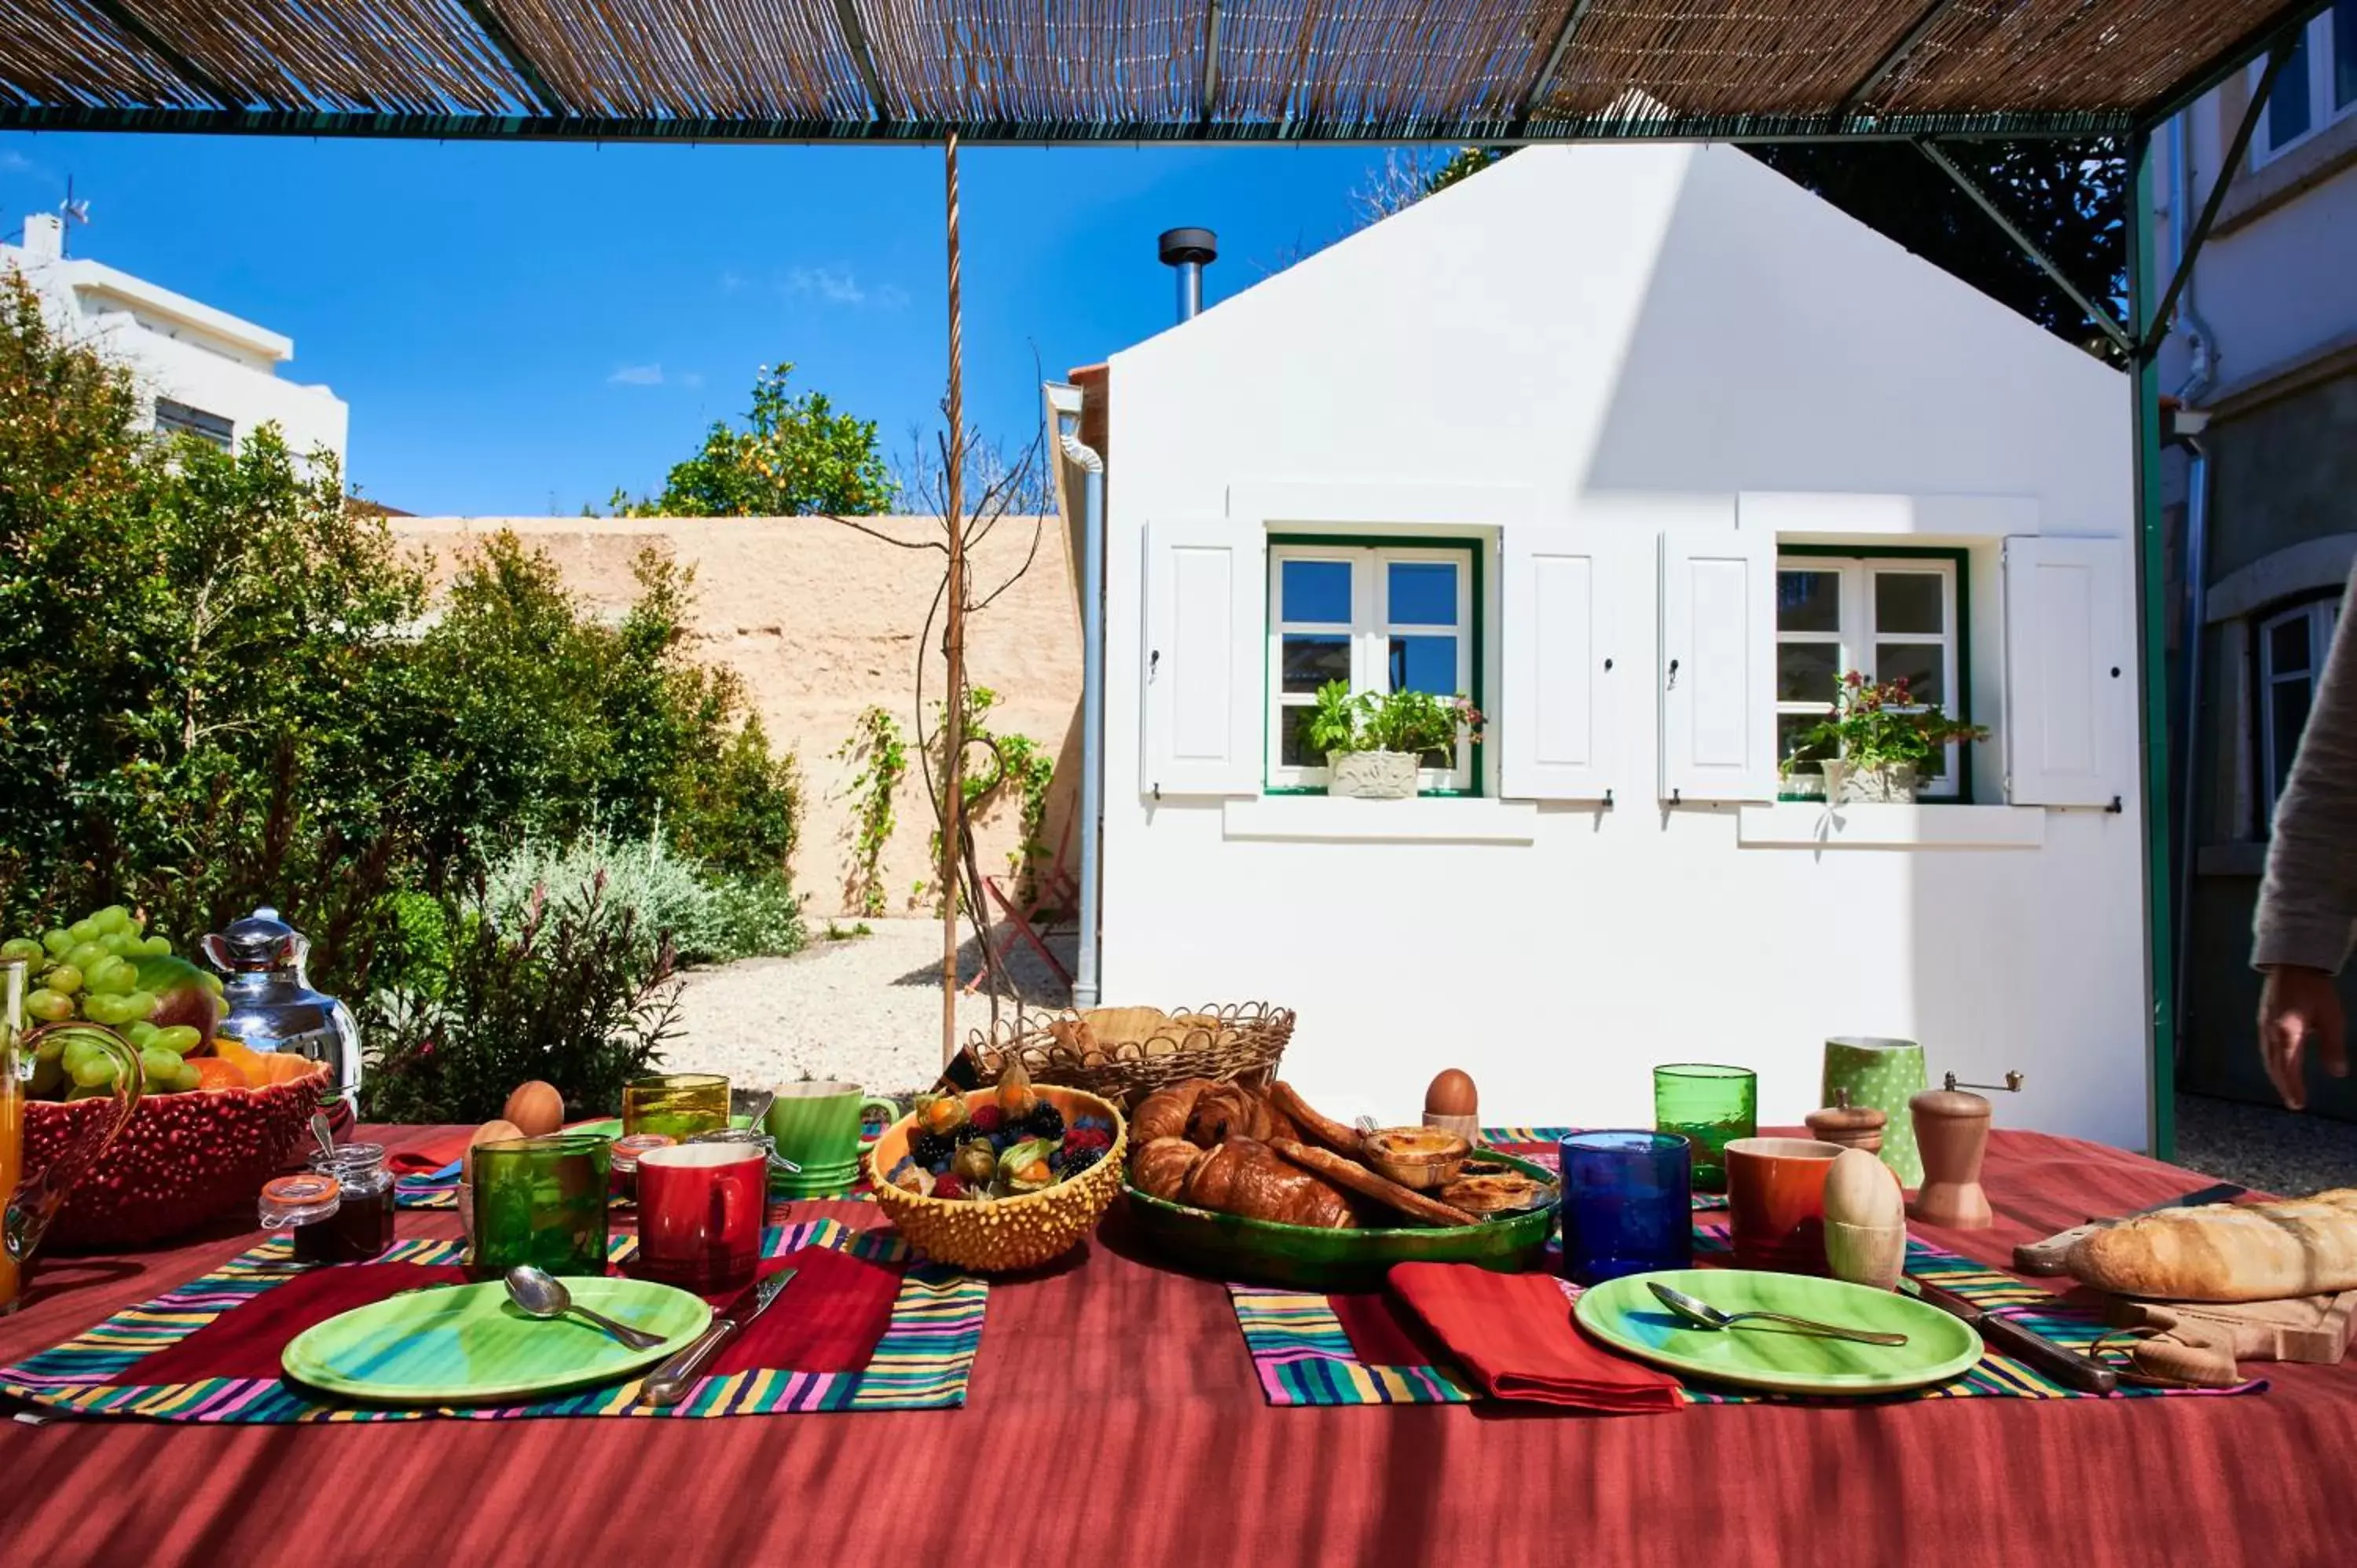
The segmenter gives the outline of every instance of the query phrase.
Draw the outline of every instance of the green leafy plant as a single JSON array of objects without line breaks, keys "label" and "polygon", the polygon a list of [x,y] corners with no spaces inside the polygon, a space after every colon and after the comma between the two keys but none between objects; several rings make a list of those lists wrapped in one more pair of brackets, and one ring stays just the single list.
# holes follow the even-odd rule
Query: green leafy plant
[{"label": "green leafy plant", "polygon": [[1487,717],[1462,695],[1444,696],[1411,689],[1385,693],[1352,693],[1346,682],[1337,680],[1320,686],[1305,727],[1305,738],[1311,752],[1390,751],[1420,754],[1452,751],[1461,735],[1472,745],[1481,744]]},{"label": "green leafy plant", "polygon": [[518,919],[536,897],[566,897],[595,886],[608,905],[631,913],[640,944],[651,954],[656,944],[668,941],[681,962],[723,962],[748,956],[791,954],[803,945],[804,934],[798,904],[780,876],[755,877],[718,871],[669,849],[659,826],[638,838],[623,839],[594,828],[565,843],[527,839],[495,862],[485,879],[486,906],[503,920]]},{"label": "green leafy plant", "polygon": [[[1054,770],[1053,759],[1039,743],[1018,734],[998,735],[989,725],[987,715],[999,700],[996,691],[985,686],[970,686],[963,735],[970,760],[961,781],[962,808],[968,822],[1011,784],[1018,792],[1018,843],[1009,857],[1010,870],[1024,881],[1024,895],[1046,850],[1043,837],[1047,799]],[[938,736],[946,734],[947,703],[936,703],[933,733]],[[941,836],[937,827],[929,843],[936,864],[940,856]]]},{"label": "green leafy plant", "polygon": [[1986,740],[1988,729],[1950,718],[1937,704],[1922,702],[1910,692],[1906,678],[1878,683],[1855,670],[1835,678],[1835,696],[1823,720],[1796,736],[1782,766],[1788,775],[1800,764],[1837,758],[1858,769],[1876,769],[1925,764],[1951,743]]},{"label": "green leafy plant", "polygon": [[837,758],[859,757],[862,767],[847,787],[855,805],[853,865],[845,892],[863,916],[880,917],[885,913],[885,897],[878,872],[881,854],[896,825],[895,796],[909,767],[909,754],[899,725],[883,707],[871,705],[859,715],[853,733],[835,752]]},{"label": "green leafy plant", "polygon": [[659,497],[634,502],[618,490],[612,501],[617,511],[629,515],[716,516],[859,515],[883,512],[893,495],[875,423],[836,413],[823,392],[788,393],[792,364],[759,369],[745,427],[715,422],[698,455],[673,467]]}]

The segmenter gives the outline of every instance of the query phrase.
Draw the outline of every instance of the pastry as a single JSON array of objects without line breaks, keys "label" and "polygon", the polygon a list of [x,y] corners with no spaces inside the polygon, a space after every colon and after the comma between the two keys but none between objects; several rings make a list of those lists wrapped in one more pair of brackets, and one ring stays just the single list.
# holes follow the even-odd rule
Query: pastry
[{"label": "pastry", "polygon": [[1349,1202],[1340,1188],[1278,1158],[1267,1144],[1238,1136],[1203,1155],[1187,1177],[1183,1200],[1196,1207],[1256,1219],[1324,1229],[1348,1229],[1356,1223]]},{"label": "pastry", "polygon": [[1360,1138],[1355,1129],[1323,1115],[1308,1104],[1291,1085],[1279,1079],[1270,1089],[1270,1101],[1299,1129],[1306,1140],[1321,1144],[1339,1154],[1354,1158],[1360,1152]]},{"label": "pastry", "polygon": [[2296,1200],[2180,1208],[2134,1218],[2095,1231],[2073,1245],[2068,1257],[2068,1273],[2086,1284],[2116,1294],[2163,1299],[2223,1302],[2256,1301],[2335,1293],[2357,1287],[2357,1189],[2342,1188]]},{"label": "pastry", "polygon": [[1131,1185],[1138,1190],[1167,1201],[1179,1201],[1188,1177],[1207,1153],[1181,1137],[1163,1136],[1137,1145],[1131,1155],[1129,1173]]},{"label": "pastry", "polygon": [[1303,1168],[1423,1224],[1443,1228],[1479,1224],[1478,1217],[1391,1181],[1359,1162],[1327,1150],[1287,1140],[1272,1144],[1278,1154]]},{"label": "pastry", "polygon": [[1436,1196],[1445,1204],[1477,1215],[1505,1212],[1531,1208],[1544,1202],[1552,1190],[1544,1184],[1517,1172],[1492,1172],[1464,1176],[1442,1187]]},{"label": "pastry", "polygon": [[1195,1079],[1181,1081],[1148,1094],[1132,1112],[1130,1122],[1131,1138],[1141,1145],[1161,1138],[1185,1138],[1197,1099],[1212,1086],[1210,1079]]}]

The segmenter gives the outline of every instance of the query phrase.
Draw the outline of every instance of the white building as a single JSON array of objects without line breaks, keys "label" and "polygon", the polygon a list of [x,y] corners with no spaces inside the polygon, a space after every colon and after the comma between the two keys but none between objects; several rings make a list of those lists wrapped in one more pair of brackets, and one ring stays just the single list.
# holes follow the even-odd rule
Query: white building
[{"label": "white building", "polygon": [[[1986,1084],[2020,1069],[2026,1091],[1995,1097],[2000,1123],[2143,1144],[2148,1098],[2132,603],[2129,398],[2122,377],[1731,147],[1531,148],[1112,359],[1084,381],[1077,429],[1103,432],[1104,586],[1101,993],[1111,1003],[1266,999],[1299,1012],[1285,1071],[1330,1112],[1413,1120],[1438,1069],[1469,1069],[1491,1122],[1650,1125],[1652,1066],[1697,1058],[1758,1069],[1762,1122],[1795,1122],[1818,1102],[1822,1041],[1839,1033],[1919,1038],[1932,1069]],[[1993,732],[1922,804],[1843,807],[1780,797],[1779,735],[1846,668],[1900,673]],[[1493,717],[1488,742],[1410,801],[1325,797],[1322,768],[1286,742],[1288,697],[1343,669],[1363,688],[1406,678],[1470,693]]]},{"label": "white building", "polygon": [[295,355],[291,338],[92,260],[64,257],[62,221],[54,214],[38,214],[27,219],[22,246],[0,245],[0,271],[19,270],[42,298],[53,325],[133,370],[147,421],[159,431],[190,433],[229,448],[264,424],[275,424],[291,450],[303,455],[325,446],[341,462],[346,455],[349,407],[326,386],[309,386],[281,379],[278,369]]}]

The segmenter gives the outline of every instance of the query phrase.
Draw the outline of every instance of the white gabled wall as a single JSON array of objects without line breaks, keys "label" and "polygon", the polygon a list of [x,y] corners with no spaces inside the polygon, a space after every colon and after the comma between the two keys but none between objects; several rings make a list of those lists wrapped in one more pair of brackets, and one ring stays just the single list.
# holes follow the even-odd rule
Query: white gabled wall
[{"label": "white gabled wall", "polygon": [[[2050,534],[2123,535],[2130,525],[2126,388],[2118,375],[1846,219],[1732,148],[1660,147],[1529,150],[1114,359],[1111,371],[1103,989],[1108,1003],[1267,999],[1299,1010],[1286,1071],[1330,1112],[1412,1120],[1430,1076],[1453,1064],[1475,1075],[1490,1121],[1646,1124],[1652,1063],[1700,1058],[1758,1067],[1763,1120],[1792,1122],[1817,1103],[1821,1040],[1836,1032],[1919,1036],[1940,1069],[1981,1081],[2019,1068],[2028,1092],[1998,1103],[1999,1122],[2140,1143],[2145,1077],[2137,809],[2052,812],[2034,850],[1743,848],[1737,804],[1657,807],[1658,540],[1735,529],[1738,497],[1755,493],[2018,498],[1992,512]],[[1268,524],[1380,526],[1381,497],[1451,487],[1535,497],[1534,523],[1602,532],[1645,568],[1611,593],[1616,636],[1631,667],[1609,710],[1614,757],[1637,768],[1610,811],[1581,799],[1541,802],[1529,844],[1229,840],[1219,800],[1150,800],[1137,793],[1144,527],[1153,518],[1221,519],[1242,544]],[[1991,721],[2002,706],[2000,537],[1912,534],[1893,543],[1969,543],[1975,716]],[[1493,671],[1500,649],[1503,525],[1485,556]],[[1272,492],[1286,497],[1280,520],[1231,502]],[[1994,757],[1975,758],[1982,801],[1997,800]],[[1970,505],[1880,509],[1922,518],[1970,515]]]}]

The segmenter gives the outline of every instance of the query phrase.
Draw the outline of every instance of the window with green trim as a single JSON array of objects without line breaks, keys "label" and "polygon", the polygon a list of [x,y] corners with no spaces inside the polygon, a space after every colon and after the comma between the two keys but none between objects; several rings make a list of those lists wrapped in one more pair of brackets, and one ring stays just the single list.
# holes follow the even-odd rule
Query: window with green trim
[{"label": "window with green trim", "polygon": [[[1323,790],[1329,779],[1326,758],[1310,752],[1303,732],[1320,685],[1347,680],[1355,692],[1383,693],[1405,689],[1469,696],[1478,703],[1480,644],[1478,542],[1401,539],[1396,544],[1297,537],[1273,539],[1269,554],[1265,784],[1275,790]],[[1419,777],[1422,793],[1480,793],[1480,748],[1462,738],[1452,749],[1426,754]]]},{"label": "window with green trim", "polygon": [[[1831,549],[1789,547],[1778,560],[1775,693],[1780,758],[1791,758],[1797,737],[1824,717],[1832,703],[1835,682],[1850,670],[1879,682],[1905,678],[1910,690],[1953,716],[1970,723],[1969,654],[1963,608],[1964,555],[1961,551],[1922,551],[1899,554],[1855,553]],[[1969,800],[1969,774],[1957,745],[1950,745],[1926,767],[1917,787],[1921,800]],[[1824,776],[1813,761],[1801,760],[1785,768],[1782,792],[1785,798],[1821,798]]]}]

